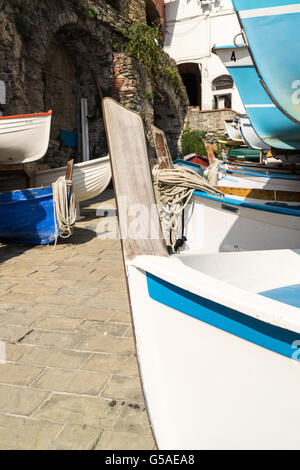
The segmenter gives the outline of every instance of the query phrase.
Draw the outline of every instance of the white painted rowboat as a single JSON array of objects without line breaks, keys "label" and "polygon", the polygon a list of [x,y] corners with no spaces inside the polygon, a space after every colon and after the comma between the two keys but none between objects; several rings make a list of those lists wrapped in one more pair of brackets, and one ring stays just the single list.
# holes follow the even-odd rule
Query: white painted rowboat
[{"label": "white painted rowboat", "polygon": [[239,125],[241,134],[244,141],[249,148],[261,150],[265,150],[270,149],[270,145],[269,147],[263,140],[262,141],[255,131],[248,117],[243,117],[239,119]]},{"label": "white painted rowboat", "polygon": [[52,111],[45,113],[41,113],[24,115],[10,116],[0,116],[0,164],[21,164],[33,162],[39,160],[44,156],[48,149],[51,123]]},{"label": "white painted rowboat", "polygon": [[[73,168],[73,178],[72,176],[73,191],[75,194],[77,202],[81,202],[95,197],[103,192],[109,184],[111,177],[111,169],[109,156],[107,156],[85,162],[75,164]],[[37,172],[34,177],[34,185],[38,187],[51,185],[60,176],[64,176],[67,167],[56,168]]]},{"label": "white painted rowboat", "polygon": [[[107,135],[112,165],[122,244],[141,380],[153,432],[159,449],[300,449],[299,421],[300,417],[299,398],[300,376],[299,352],[300,338],[300,250],[291,249],[242,252],[169,255],[162,239],[158,214],[155,204],[142,121],[139,115],[123,107],[108,97],[103,102]],[[141,215],[136,225],[133,208]],[[213,225],[210,230],[217,231],[219,225]],[[125,229],[138,227],[140,232]]]},{"label": "white painted rowboat", "polygon": [[224,120],[225,124],[226,130],[231,140],[241,142],[243,142],[243,140],[239,127],[237,119],[236,121]]}]

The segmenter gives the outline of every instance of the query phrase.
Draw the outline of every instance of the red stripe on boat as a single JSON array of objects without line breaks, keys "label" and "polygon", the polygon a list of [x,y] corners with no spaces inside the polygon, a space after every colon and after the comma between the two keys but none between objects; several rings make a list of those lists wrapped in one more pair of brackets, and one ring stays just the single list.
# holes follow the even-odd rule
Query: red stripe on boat
[{"label": "red stripe on boat", "polygon": [[6,116],[2,116],[1,115],[0,120],[7,119],[25,118],[30,117],[47,116],[52,115],[52,110],[47,111],[49,112],[41,113],[28,114],[20,115]]}]

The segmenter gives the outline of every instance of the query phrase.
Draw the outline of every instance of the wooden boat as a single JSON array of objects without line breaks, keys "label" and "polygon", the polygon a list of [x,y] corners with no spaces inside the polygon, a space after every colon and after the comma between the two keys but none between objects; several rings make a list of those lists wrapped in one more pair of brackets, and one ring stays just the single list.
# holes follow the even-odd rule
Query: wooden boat
[{"label": "wooden boat", "polygon": [[[273,173],[270,171],[254,171],[243,167],[237,168],[225,164],[220,166],[218,177],[218,186],[241,188],[275,190],[300,192],[300,175],[281,173]],[[173,162],[175,164],[192,169],[201,175],[206,168],[196,163],[178,159]]]},{"label": "wooden boat", "polygon": [[[76,201],[79,202],[96,197],[105,190],[109,183],[111,178],[111,170],[109,156],[99,158],[75,164],[73,168],[73,191],[76,197]],[[64,175],[66,171],[66,167],[61,167],[42,171],[35,173],[34,181],[36,186],[48,186],[60,176]]]},{"label": "wooden boat", "polygon": [[41,113],[12,116],[0,116],[0,164],[20,164],[29,163],[41,159],[45,154],[48,148],[49,141],[52,111],[45,113]]},{"label": "wooden boat", "polygon": [[[224,165],[221,165],[221,169],[223,168],[226,163],[229,169],[244,170],[248,170],[258,172],[267,172],[273,174],[279,173],[286,174],[299,174],[300,170],[299,165],[289,164],[285,164],[280,160],[276,160],[276,163],[272,161],[271,164],[268,160],[267,164],[261,164],[250,162],[238,161],[232,162],[230,161],[224,162]],[[208,157],[192,154],[184,157],[183,156],[183,160],[191,163],[195,163],[199,165],[204,169],[208,167],[209,165]]]},{"label": "wooden boat", "polygon": [[238,141],[236,142],[242,143],[243,141],[241,133],[239,127],[238,120],[224,120],[225,124],[226,130],[230,139],[233,141]]},{"label": "wooden boat", "polygon": [[[160,224],[152,186],[142,120],[139,115],[108,98],[104,98],[105,123],[112,165],[123,253],[128,286],[140,374],[148,412],[158,449],[300,449],[298,426],[300,415],[298,395],[300,380],[298,357],[300,332],[299,300],[300,268],[300,251],[293,249],[242,252],[169,255],[161,235]],[[143,216],[139,218],[139,236],[127,229],[133,219],[128,220],[128,209],[143,205]],[[211,227],[211,231],[218,231],[218,225]],[[124,195],[128,201],[124,207]]]},{"label": "wooden boat", "polygon": [[[56,240],[59,235],[66,237],[70,236],[72,232],[71,228],[74,224],[75,218],[75,206],[71,192],[73,160],[70,160],[63,175],[68,183],[66,185],[64,178],[62,184],[55,183],[52,187],[26,189],[0,193],[0,238],[1,242],[11,243],[34,244],[48,244]],[[60,223],[63,217],[64,221],[62,225]],[[64,233],[66,227],[68,234]]]},{"label": "wooden boat", "polygon": [[239,148],[235,149],[231,149],[228,153],[228,158],[232,160],[244,160],[252,162],[259,162],[260,156],[260,151],[251,149],[249,148]]},{"label": "wooden boat", "polygon": [[253,128],[249,118],[248,117],[244,117],[239,119],[239,123],[240,131],[244,141],[249,148],[259,150],[266,150],[271,148],[266,143],[262,141]]},{"label": "wooden boat", "polygon": [[252,1],[238,0],[233,0],[233,5],[237,14],[243,33],[251,50],[251,54],[261,83],[274,104],[289,118],[300,124],[299,91],[299,74],[300,52],[298,45],[299,39],[300,2],[292,0],[256,0]]},{"label": "wooden boat", "polygon": [[56,232],[55,226],[52,187],[28,189],[0,193],[0,238],[2,242],[8,242],[30,244],[48,244],[54,241]]},{"label": "wooden boat", "polygon": [[[252,125],[255,131],[262,141],[274,148],[284,150],[300,150],[300,129],[299,125],[289,118],[275,105],[266,91],[262,86],[249,51],[248,47],[244,46],[237,47],[233,46],[226,46],[222,47],[213,48],[213,52],[220,58],[227,69],[236,85]],[[269,72],[275,77],[276,73],[272,70]],[[285,70],[285,66],[279,67]]]}]

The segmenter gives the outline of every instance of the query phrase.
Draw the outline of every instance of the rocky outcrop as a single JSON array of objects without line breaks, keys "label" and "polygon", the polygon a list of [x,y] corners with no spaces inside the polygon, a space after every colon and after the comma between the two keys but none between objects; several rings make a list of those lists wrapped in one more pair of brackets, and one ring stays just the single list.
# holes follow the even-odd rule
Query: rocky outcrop
[{"label": "rocky outcrop", "polygon": [[[53,166],[63,165],[71,155],[80,160],[80,150],[63,146],[60,137],[60,130],[76,132],[80,129],[79,123],[81,98],[87,98],[90,147],[90,157],[98,157],[106,154],[107,150],[101,106],[93,74],[97,75],[104,95],[112,96],[127,106],[137,111],[144,120],[151,154],[151,137],[149,131],[149,125],[154,122],[165,130],[174,155],[178,153],[178,143],[183,126],[187,102],[186,92],[183,87],[176,93],[173,86],[162,73],[154,88],[148,72],[138,60],[125,54],[126,34],[131,22],[146,22],[146,0],[96,0],[92,1],[84,0],[14,0],[6,1],[0,0],[0,79],[6,83],[7,98],[3,110],[4,114],[21,114],[53,110],[53,116],[50,145],[44,161]],[[163,53],[163,61],[173,66],[173,61]]]}]

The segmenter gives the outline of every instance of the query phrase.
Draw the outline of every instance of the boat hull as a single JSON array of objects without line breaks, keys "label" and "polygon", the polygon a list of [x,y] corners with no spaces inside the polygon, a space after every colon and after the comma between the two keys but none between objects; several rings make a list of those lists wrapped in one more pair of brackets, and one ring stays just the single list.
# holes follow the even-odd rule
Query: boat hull
[{"label": "boat hull", "polygon": [[[226,67],[236,85],[252,125],[255,131],[262,140],[271,147],[283,150],[300,150],[300,138],[299,125],[289,118],[278,108],[275,105],[261,84],[249,52],[248,47],[241,47],[227,46],[229,47],[215,48],[213,50],[219,57]],[[274,70],[270,70],[272,74],[275,75]]]},{"label": "boat hull", "polygon": [[233,4],[247,39],[258,72],[264,85],[273,101],[286,115],[300,124],[299,93],[299,65],[300,61],[299,38],[300,6],[299,1],[285,0],[263,0],[248,2],[244,0],[233,0]]},{"label": "boat hull", "polygon": [[248,147],[253,149],[264,150],[270,149],[270,148],[266,143],[261,140],[253,128],[249,119],[250,118],[240,118],[239,123],[243,139]]},{"label": "boat hull", "polygon": [[[104,157],[80,163],[74,165],[73,170],[72,183],[73,191],[76,197],[77,202],[81,202],[95,197],[102,193],[108,185],[111,179],[111,170],[109,156]],[[36,186],[47,186],[52,184],[59,176],[63,176],[66,171],[66,167],[60,167],[49,170],[47,170],[36,173],[34,182]]]},{"label": "boat hull", "polygon": [[55,224],[52,188],[49,187],[40,189],[31,189],[4,193],[0,193],[0,239],[4,242],[9,242],[29,244],[47,244],[55,241]]},{"label": "boat hull", "polygon": [[32,114],[28,115],[16,116],[0,117],[0,164],[24,164],[39,160],[44,156],[48,148],[52,113],[50,110],[48,113]]},{"label": "boat hull", "polygon": [[225,124],[226,130],[231,140],[241,142],[243,141],[241,133],[237,121],[225,121]]},{"label": "boat hull", "polygon": [[188,222],[185,229],[186,242],[184,252],[190,252],[194,253],[205,252],[247,251],[281,249],[286,248],[300,248],[300,203],[283,203],[276,205],[275,201],[258,201],[251,199],[232,196],[218,197],[195,191],[193,202],[185,211],[185,218]]},{"label": "boat hull", "polygon": [[[290,359],[294,351],[290,345],[299,338],[299,334],[277,328],[244,314],[242,310],[229,307],[225,291],[223,303],[210,300],[219,284],[211,279],[211,292],[204,287],[200,295],[178,286],[161,273],[160,269],[148,271],[130,265],[128,279],[141,376],[149,414],[159,449],[298,449],[300,445],[298,422],[300,415],[298,404],[298,389],[300,384],[299,363]],[[275,345],[280,344],[280,336],[286,334],[288,355],[281,355]],[[243,303],[242,299],[236,298],[236,304]],[[199,275],[199,283],[204,281]],[[182,277],[186,274],[182,269]]]}]

